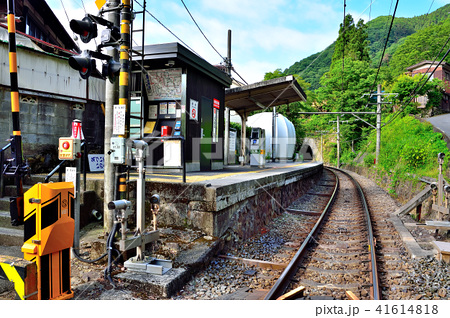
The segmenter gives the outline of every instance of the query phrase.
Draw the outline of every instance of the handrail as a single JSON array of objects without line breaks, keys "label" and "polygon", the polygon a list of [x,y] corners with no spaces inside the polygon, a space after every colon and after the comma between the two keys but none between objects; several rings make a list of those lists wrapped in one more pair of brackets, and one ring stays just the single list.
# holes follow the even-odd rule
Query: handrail
[{"label": "handrail", "polygon": [[9,148],[11,147],[11,143],[9,143],[0,150],[0,169],[1,167],[0,176],[0,198],[3,198],[4,196],[4,187],[5,189],[4,180],[4,171],[5,173],[4,164],[5,160],[4,156],[4,152]]},{"label": "handrail", "polygon": [[[144,137],[143,140],[147,142],[148,141],[156,141],[161,140],[159,141],[170,140],[180,140],[181,142],[181,166],[179,167],[163,167],[166,169],[182,169],[182,173],[183,183],[186,183],[186,172],[185,151],[185,138],[182,136],[168,136],[166,137]],[[148,166],[146,165],[147,168],[157,168],[157,166]]]}]

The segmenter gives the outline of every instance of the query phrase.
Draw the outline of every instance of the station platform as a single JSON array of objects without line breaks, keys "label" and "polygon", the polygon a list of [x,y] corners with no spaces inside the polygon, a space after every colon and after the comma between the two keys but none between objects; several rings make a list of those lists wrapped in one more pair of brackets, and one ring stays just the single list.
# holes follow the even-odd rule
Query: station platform
[{"label": "station platform", "polygon": [[[234,231],[236,235],[244,239],[253,235],[255,231],[268,222],[274,215],[278,215],[297,198],[308,190],[321,175],[324,165],[320,162],[276,162],[267,164],[265,168],[261,168],[246,166],[230,166],[218,171],[198,172],[189,172],[186,176],[186,183],[183,183],[181,173],[146,173],[146,190],[145,197],[148,198],[154,194],[158,194],[161,198],[160,210],[158,214],[158,223],[162,226],[188,227],[202,230],[206,234],[219,237],[229,230]],[[89,175],[87,190],[94,189],[101,200],[103,184],[102,178],[96,179],[96,175]],[[129,182],[129,192],[134,196],[135,177],[131,174]],[[146,203],[146,211],[150,212],[150,203]],[[152,219],[146,219],[149,225]],[[151,213],[147,213],[147,217],[151,217]]]}]

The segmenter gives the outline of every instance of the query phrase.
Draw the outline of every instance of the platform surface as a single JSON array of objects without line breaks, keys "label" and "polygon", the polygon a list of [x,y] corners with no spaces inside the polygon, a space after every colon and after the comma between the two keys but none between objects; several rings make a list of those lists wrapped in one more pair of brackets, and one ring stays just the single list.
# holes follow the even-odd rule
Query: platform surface
[{"label": "platform surface", "polygon": [[[225,166],[222,170],[218,170],[198,172],[186,172],[186,183],[211,183],[212,186],[219,186],[225,183],[231,183],[238,182],[241,180],[257,179],[262,177],[284,173],[292,171],[324,164],[321,162],[312,162],[308,161],[304,162],[295,162],[291,160],[272,163],[272,162],[266,164],[264,168],[253,167],[249,165],[241,166],[237,165]],[[164,172],[159,170],[147,168],[146,173],[146,182],[157,182],[180,183],[182,182],[182,173],[177,171],[172,172],[165,170]],[[87,173],[87,180],[104,180],[104,174],[102,173]],[[130,175],[130,179],[136,179],[137,177],[132,168]],[[64,179],[64,172],[63,174],[63,181]]]}]

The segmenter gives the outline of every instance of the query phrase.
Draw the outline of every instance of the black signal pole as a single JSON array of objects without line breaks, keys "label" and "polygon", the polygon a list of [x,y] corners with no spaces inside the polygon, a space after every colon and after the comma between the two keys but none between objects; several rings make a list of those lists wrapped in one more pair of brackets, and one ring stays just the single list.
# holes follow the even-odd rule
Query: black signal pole
[{"label": "black signal pole", "polygon": [[7,7],[8,14],[7,18],[9,39],[9,56],[11,95],[11,105],[13,128],[13,133],[11,137],[11,150],[13,158],[13,162],[6,172],[6,174],[13,175],[15,179],[16,187],[16,197],[10,198],[10,205],[11,223],[15,226],[23,224],[24,211],[23,204],[23,188],[22,181],[23,175],[27,172],[27,168],[24,164],[22,149],[22,142],[20,126],[20,119],[19,117],[20,111],[18,85],[17,60],[16,35],[15,16],[15,11],[14,0],[8,0]]}]

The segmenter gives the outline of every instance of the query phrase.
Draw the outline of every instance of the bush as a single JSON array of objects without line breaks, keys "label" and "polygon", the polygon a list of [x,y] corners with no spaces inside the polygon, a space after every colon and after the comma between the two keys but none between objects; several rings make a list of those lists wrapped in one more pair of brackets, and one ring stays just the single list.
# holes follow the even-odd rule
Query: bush
[{"label": "bush", "polygon": [[366,155],[363,160],[365,168],[366,167],[371,167],[374,163],[375,158],[376,158],[375,154],[371,154],[373,153]]},{"label": "bush", "polygon": [[426,164],[428,157],[425,147],[419,145],[409,144],[404,147],[401,152],[401,156],[409,168],[418,169],[416,168],[422,167]]}]

